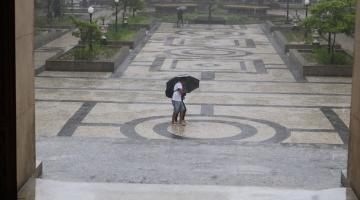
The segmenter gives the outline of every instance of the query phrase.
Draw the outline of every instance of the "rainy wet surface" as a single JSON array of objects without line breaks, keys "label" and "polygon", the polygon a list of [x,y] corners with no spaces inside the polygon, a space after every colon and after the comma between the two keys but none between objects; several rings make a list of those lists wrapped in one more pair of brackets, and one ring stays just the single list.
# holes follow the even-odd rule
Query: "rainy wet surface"
[{"label": "rainy wet surface", "polygon": [[[308,77],[303,81],[298,81],[294,72],[284,62],[260,25],[233,26],[219,25],[188,25],[181,29],[174,28],[173,24],[163,23],[151,36],[149,40],[125,70],[113,73],[43,72],[36,76],[36,109],[37,155],[44,163],[44,178],[68,181],[74,181],[174,184],[198,184],[272,186],[319,189],[338,187],[340,180],[340,172],[346,165],[346,147],[348,132],[351,79]],[[167,80],[180,74],[188,74],[200,79],[200,88],[187,95],[185,101],[188,110],[186,126],[171,125],[172,104],[164,92]]]}]

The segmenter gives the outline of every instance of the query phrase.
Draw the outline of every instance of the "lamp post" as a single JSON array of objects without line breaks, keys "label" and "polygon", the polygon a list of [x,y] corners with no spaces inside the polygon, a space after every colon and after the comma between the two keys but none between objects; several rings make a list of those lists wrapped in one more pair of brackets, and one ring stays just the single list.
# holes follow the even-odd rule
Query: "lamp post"
[{"label": "lamp post", "polygon": [[127,10],[127,5],[128,1],[126,0],[124,0],[124,5],[123,14],[122,18],[123,16],[122,23],[124,24],[125,23],[125,19]]},{"label": "lamp post", "polygon": [[115,30],[117,33],[118,27],[117,29],[118,23],[118,8],[119,0],[114,0],[115,6]]},{"label": "lamp post", "polygon": [[[92,17],[94,10],[94,9],[91,5],[88,9],[88,11],[90,18],[90,23],[92,23]],[[90,33],[89,42],[89,47],[91,51],[92,49],[92,30],[90,28],[89,32],[90,31],[89,35]]]},{"label": "lamp post", "polygon": [[305,7],[305,17],[308,17],[308,7],[310,3],[310,0],[306,0],[304,1]]},{"label": "lamp post", "polygon": [[289,23],[289,0],[287,0],[286,7],[287,11],[286,18],[286,22]]},{"label": "lamp post", "polygon": [[92,17],[94,10],[94,9],[91,5],[88,9],[88,11],[90,18],[90,24],[92,21]]}]

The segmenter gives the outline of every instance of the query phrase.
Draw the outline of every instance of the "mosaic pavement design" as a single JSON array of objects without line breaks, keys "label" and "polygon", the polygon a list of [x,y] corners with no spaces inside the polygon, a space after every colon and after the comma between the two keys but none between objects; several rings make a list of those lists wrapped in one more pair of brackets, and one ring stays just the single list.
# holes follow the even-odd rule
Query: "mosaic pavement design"
[{"label": "mosaic pavement design", "polygon": [[[189,25],[181,29],[174,28],[172,24],[161,24],[145,45],[125,70],[120,70],[115,73],[93,73],[43,72],[36,77],[36,131],[38,136],[51,137],[84,137],[115,138],[121,140],[202,140],[232,142],[275,143],[328,144],[346,144],[348,133],[351,79],[343,78],[332,78],[310,77],[303,81],[299,81],[291,70],[285,63],[259,25],[236,26],[214,25]],[[182,74],[188,74],[201,79],[200,88],[186,97],[188,111],[187,126],[170,126],[172,107],[169,100],[164,95],[165,83],[169,78]]]}]

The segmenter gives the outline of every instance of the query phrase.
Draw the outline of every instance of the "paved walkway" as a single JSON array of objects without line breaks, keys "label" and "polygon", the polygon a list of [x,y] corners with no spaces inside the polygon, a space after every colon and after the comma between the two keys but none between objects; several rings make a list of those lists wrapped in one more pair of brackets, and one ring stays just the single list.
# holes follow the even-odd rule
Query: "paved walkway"
[{"label": "paved walkway", "polygon": [[[293,75],[262,30],[261,25],[227,26],[190,25],[180,29],[173,28],[173,24],[162,24],[124,72],[111,73],[87,73],[43,72],[36,79],[36,122],[38,158],[44,161],[45,178],[65,180],[96,181],[139,183],[207,184],[273,186],[309,188],[326,188],[339,186],[340,172],[346,165],[346,145],[348,130],[351,80],[346,78],[325,78],[307,77],[306,82],[297,82]],[[189,74],[202,80],[200,88],[186,97],[188,111],[187,126],[170,126],[172,107],[164,92],[166,82],[169,78],[181,74]]]}]

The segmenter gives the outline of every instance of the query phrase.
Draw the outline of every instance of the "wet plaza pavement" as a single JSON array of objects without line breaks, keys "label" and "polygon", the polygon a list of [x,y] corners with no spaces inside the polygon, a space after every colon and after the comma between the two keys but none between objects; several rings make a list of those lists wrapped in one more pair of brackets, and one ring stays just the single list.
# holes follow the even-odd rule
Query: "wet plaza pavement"
[{"label": "wet plaza pavement", "polygon": [[[346,149],[348,133],[351,79],[345,78],[330,78],[308,77],[301,81],[292,67],[288,67],[260,25],[211,25],[188,25],[180,29],[165,23],[160,26],[128,66],[114,73],[42,72],[35,78],[36,90],[36,115],[37,157],[44,162],[44,177],[57,180],[76,181],[139,183],[244,185],[259,186],[274,186],[319,189],[338,187],[340,183],[340,171],[346,167]],[[201,80],[199,89],[187,95],[185,101],[188,111],[186,126],[170,126],[172,106],[164,91],[167,80],[176,75],[189,74]]]}]

